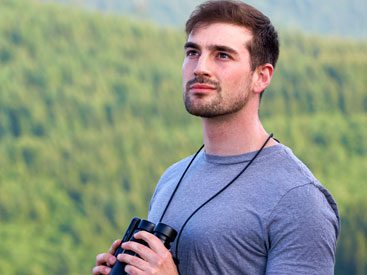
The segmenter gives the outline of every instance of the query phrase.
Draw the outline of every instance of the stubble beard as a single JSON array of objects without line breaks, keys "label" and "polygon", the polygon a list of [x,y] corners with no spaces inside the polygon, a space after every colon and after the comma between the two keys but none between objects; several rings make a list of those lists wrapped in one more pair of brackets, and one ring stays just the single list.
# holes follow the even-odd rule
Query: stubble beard
[{"label": "stubble beard", "polygon": [[[248,101],[248,94],[249,88],[247,84],[245,88],[244,86],[243,92],[234,98],[228,96],[227,100],[224,99],[221,86],[218,82],[203,78],[198,77],[187,82],[184,89],[184,102],[186,110],[191,114],[197,116],[205,118],[212,118],[226,115],[238,112],[245,106]],[[216,90],[212,90],[215,95],[209,95],[197,96],[190,95],[190,85],[195,83],[206,83],[214,86]],[[206,98],[209,96],[212,98]]]}]

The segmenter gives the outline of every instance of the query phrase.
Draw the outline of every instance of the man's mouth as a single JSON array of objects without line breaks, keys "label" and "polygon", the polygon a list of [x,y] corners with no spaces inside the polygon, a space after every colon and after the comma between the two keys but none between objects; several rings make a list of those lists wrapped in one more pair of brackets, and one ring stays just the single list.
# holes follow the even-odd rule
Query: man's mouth
[{"label": "man's mouth", "polygon": [[186,93],[190,93],[194,95],[198,95],[199,96],[211,93],[214,91],[220,91],[220,87],[219,82],[210,79],[206,77],[200,76],[198,76],[193,79],[189,80],[186,84]]},{"label": "man's mouth", "polygon": [[216,88],[216,87],[209,85],[205,84],[201,84],[197,83],[197,84],[190,85],[190,90],[215,90]]}]

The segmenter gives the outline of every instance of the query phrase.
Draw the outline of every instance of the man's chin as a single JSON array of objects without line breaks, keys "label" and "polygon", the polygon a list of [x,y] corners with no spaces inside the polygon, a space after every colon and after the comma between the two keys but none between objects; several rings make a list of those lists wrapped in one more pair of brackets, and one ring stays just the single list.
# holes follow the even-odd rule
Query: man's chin
[{"label": "man's chin", "polygon": [[185,106],[188,113],[195,116],[205,118],[210,118],[217,117],[222,115],[222,113],[221,113],[217,111],[216,112],[214,108],[210,108],[210,110],[203,108],[194,108],[191,106]]}]

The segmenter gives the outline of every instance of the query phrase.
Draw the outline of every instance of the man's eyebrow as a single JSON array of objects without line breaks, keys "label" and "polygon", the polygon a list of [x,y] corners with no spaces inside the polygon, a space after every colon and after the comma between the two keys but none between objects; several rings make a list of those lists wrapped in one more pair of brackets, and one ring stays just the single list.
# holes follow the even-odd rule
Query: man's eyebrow
[{"label": "man's eyebrow", "polygon": [[[211,45],[207,48],[211,51],[218,51],[227,52],[236,55],[238,55],[238,52],[232,48],[224,45]],[[184,46],[184,49],[190,48],[197,49],[201,49],[201,47],[197,44],[193,42],[186,42]]]},{"label": "man's eyebrow", "polygon": [[238,52],[234,49],[230,47],[223,45],[212,45],[208,47],[209,49],[209,50],[213,51],[217,51],[230,53],[236,55],[238,55]]},{"label": "man's eyebrow", "polygon": [[184,50],[185,49],[189,48],[200,49],[200,46],[198,44],[191,42],[186,42],[184,46]]}]

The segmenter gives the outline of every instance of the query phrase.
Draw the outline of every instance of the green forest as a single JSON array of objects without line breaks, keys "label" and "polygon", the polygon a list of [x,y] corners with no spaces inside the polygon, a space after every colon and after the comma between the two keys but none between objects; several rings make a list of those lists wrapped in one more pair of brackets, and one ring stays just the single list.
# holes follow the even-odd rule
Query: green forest
[{"label": "green forest", "polygon": [[[363,39],[367,39],[367,18],[364,13],[367,9],[367,0],[297,0],[241,0],[257,8],[269,16],[276,27],[298,30],[309,33]],[[37,0],[43,2],[56,2],[66,4],[75,7],[110,13],[123,14],[133,18],[138,18],[142,20],[151,20],[163,26],[175,26],[182,29],[188,16],[195,6],[205,1],[205,0],[138,0],[123,1],[119,0]]]},{"label": "green forest", "polygon": [[[119,16],[76,10],[55,4],[42,4],[28,0],[0,0],[0,274],[89,274],[94,264],[96,254],[107,250],[114,239],[118,239],[133,216],[146,217],[149,202],[156,183],[163,172],[170,164],[194,152],[202,144],[200,120],[186,114],[182,103],[181,80],[184,34],[178,30],[135,21]],[[281,54],[272,84],[262,98],[261,116],[268,131],[293,150],[310,168],[337,200],[342,220],[342,231],[338,244],[335,274],[367,274],[367,186],[365,181],[367,177],[367,41],[360,41],[304,35],[294,32],[281,33]]]}]

